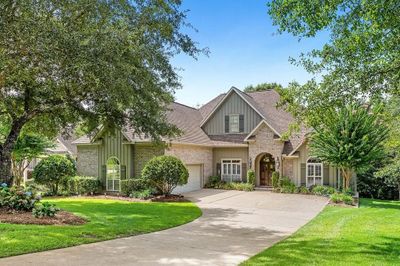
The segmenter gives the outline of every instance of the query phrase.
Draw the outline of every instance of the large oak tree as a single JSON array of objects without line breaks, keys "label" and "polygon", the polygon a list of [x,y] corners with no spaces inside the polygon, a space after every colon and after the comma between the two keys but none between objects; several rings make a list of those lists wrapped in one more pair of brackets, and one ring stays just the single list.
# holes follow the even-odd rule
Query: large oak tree
[{"label": "large oak tree", "polygon": [[0,179],[9,182],[11,153],[22,130],[26,127],[31,127],[37,132],[56,131],[79,121],[88,132],[101,124],[107,127],[118,127],[131,126],[141,133],[145,133],[154,138],[173,135],[178,130],[165,121],[165,108],[173,99],[173,91],[180,87],[178,76],[169,60],[174,54],[182,52],[194,57],[203,51],[197,47],[190,37],[182,32],[182,27],[189,26],[185,21],[185,13],[180,10],[180,0],[67,0],[63,1],[49,0],[5,0],[0,2],[0,125],[9,129],[0,145]]}]

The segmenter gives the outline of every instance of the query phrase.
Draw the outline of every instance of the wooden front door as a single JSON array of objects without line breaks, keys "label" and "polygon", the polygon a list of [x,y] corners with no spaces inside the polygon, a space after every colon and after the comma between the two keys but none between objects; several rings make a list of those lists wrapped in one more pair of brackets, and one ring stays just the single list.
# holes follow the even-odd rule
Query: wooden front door
[{"label": "wooden front door", "polygon": [[272,186],[272,174],[275,170],[275,163],[274,159],[271,154],[267,154],[263,156],[260,161],[260,174],[259,172],[260,180],[260,186]]}]

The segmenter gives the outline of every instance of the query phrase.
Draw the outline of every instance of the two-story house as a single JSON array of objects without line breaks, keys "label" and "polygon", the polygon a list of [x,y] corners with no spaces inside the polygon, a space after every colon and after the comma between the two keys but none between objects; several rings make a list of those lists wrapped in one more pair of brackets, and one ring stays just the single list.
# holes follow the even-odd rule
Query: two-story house
[{"label": "two-story house", "polygon": [[282,175],[287,176],[296,184],[308,186],[319,184],[338,186],[339,175],[338,170],[323,163],[316,158],[310,157],[307,146],[307,140],[305,131],[293,135],[287,140],[283,140],[282,136],[293,121],[292,115],[276,107],[280,95],[274,89],[260,92],[245,93],[236,88],[232,87],[229,91],[216,97],[199,109],[190,107],[177,103],[172,103],[168,115],[168,120],[182,130],[183,134],[175,139],[165,140],[167,148],[154,145],[150,139],[140,137],[131,129],[115,132],[108,132],[101,130],[93,137],[82,137],[75,141],[78,150],[77,165],[79,174],[99,177],[104,185],[104,189],[108,191],[120,191],[120,179],[139,177],[142,169],[147,161],[154,156],[164,154],[176,156],[184,162],[189,170],[190,177],[187,185],[177,188],[176,193],[192,191],[202,188],[211,175],[216,175],[229,182],[234,181],[246,181],[246,174],[248,169],[253,169],[256,174],[256,186],[271,186],[271,180],[272,172],[277,171]]}]

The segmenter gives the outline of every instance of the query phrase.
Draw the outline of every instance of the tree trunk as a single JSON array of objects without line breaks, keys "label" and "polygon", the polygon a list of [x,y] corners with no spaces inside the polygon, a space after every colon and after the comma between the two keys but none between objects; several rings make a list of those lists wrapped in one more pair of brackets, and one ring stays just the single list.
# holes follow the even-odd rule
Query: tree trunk
[{"label": "tree trunk", "polygon": [[350,185],[351,175],[351,170],[342,168],[343,182],[343,190],[345,190],[349,189]]},{"label": "tree trunk", "polygon": [[0,145],[0,183],[4,182],[11,186],[12,182],[12,177],[11,158],[12,152],[22,128],[28,119],[25,117],[21,117],[21,118],[14,120],[12,123],[11,129],[3,145]]}]

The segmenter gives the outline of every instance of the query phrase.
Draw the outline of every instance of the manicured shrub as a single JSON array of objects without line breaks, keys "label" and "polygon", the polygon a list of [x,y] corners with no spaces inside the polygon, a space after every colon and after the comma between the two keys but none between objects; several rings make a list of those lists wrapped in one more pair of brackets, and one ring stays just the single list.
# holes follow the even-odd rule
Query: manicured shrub
[{"label": "manicured shrub", "polygon": [[254,170],[251,169],[247,171],[247,181],[248,183],[253,185],[254,187],[256,179],[255,177],[255,173]]},{"label": "manicured shrub", "polygon": [[335,193],[337,191],[332,187],[328,186],[316,185],[311,188],[311,192],[316,195],[324,196],[328,196]]},{"label": "manicured shrub", "polygon": [[162,194],[167,195],[171,194],[172,190],[176,188],[178,185],[182,185],[187,184],[188,179],[189,175],[188,171],[182,161],[175,157],[171,156],[164,155],[156,157],[147,162],[142,172],[142,178],[148,182],[150,186],[157,188]]},{"label": "manicured shrub", "polygon": [[221,182],[221,178],[218,176],[210,176],[206,185],[205,186],[205,187],[210,188],[215,188],[215,186]]},{"label": "manicured shrub", "polygon": [[6,184],[2,184],[0,188],[0,207],[5,208],[10,210],[23,211],[31,211],[34,207],[36,203],[40,201],[41,197],[32,192],[26,190],[22,187],[15,186],[9,189]]},{"label": "manicured shrub", "polygon": [[309,194],[310,192],[308,188],[304,186],[300,186],[299,188],[298,186],[298,193],[303,194]]},{"label": "manicured shrub", "polygon": [[336,193],[332,194],[331,197],[330,195],[332,202],[337,203],[338,203],[342,202],[343,198],[342,200],[342,194]]},{"label": "manicured shrub", "polygon": [[296,193],[297,188],[295,184],[289,179],[291,178],[286,177],[282,177],[280,180],[280,192],[283,193]]},{"label": "manicured shrub", "polygon": [[344,193],[342,199],[344,203],[348,205],[352,205],[353,203],[353,197],[349,195],[345,194]]},{"label": "manicured shrub", "polygon": [[52,191],[53,195],[57,195],[59,186],[63,179],[69,176],[74,176],[76,172],[75,166],[72,161],[64,156],[60,155],[52,155],[39,162],[39,163],[35,168],[33,172],[33,177],[36,183],[45,185]]},{"label": "manicured shrub", "polygon": [[272,174],[272,184],[273,188],[277,188],[280,186],[279,182],[280,184],[279,176],[279,172],[274,171]]},{"label": "manicured shrub", "polygon": [[232,183],[227,183],[225,184],[226,188],[224,189],[229,189],[243,191],[253,191],[254,189],[254,185],[250,183],[234,182],[230,182]]},{"label": "manicured shrub", "polygon": [[37,218],[50,217],[54,217],[57,212],[61,210],[54,204],[52,204],[48,202],[43,202],[43,203],[36,205],[34,209],[32,211],[33,216],[34,216]]},{"label": "manicured shrub", "polygon": [[68,177],[66,178],[62,181],[64,188],[64,190],[68,193],[66,194],[83,195],[92,195],[96,193],[100,190],[101,184],[101,183],[96,177],[86,176],[76,176],[72,177]]},{"label": "manicured shrub", "polygon": [[149,189],[144,189],[146,190],[138,191],[134,191],[129,195],[131,198],[146,199],[150,198],[152,194],[152,191]]},{"label": "manicured shrub", "polygon": [[136,192],[145,190],[149,188],[149,185],[147,181],[141,178],[129,178],[131,179],[122,180],[121,183],[121,193],[126,196],[130,196],[133,192]]},{"label": "manicured shrub", "polygon": [[342,202],[348,205],[353,205],[353,197],[349,195],[342,193],[336,193],[338,192],[334,193],[329,197],[331,197],[331,201],[335,203],[342,203]]}]

